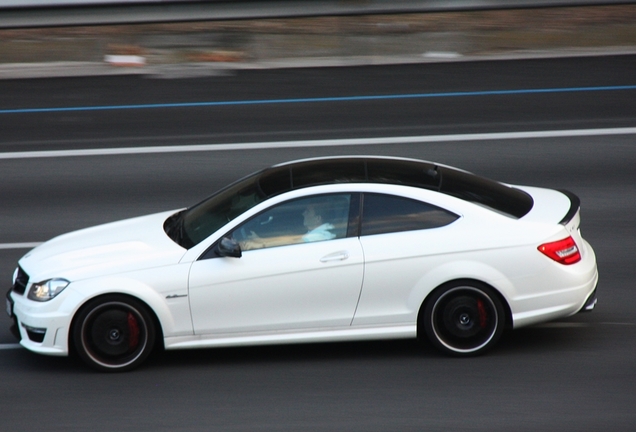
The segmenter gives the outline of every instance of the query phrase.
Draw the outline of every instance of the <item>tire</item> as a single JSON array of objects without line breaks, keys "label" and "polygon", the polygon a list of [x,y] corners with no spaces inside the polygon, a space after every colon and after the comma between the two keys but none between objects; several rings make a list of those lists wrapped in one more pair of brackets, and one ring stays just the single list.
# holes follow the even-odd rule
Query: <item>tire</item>
[{"label": "tire", "polygon": [[505,315],[503,306],[494,290],[483,284],[471,281],[453,283],[443,286],[433,293],[427,301],[419,323],[424,329],[428,338],[434,346],[444,353],[454,356],[473,356],[481,354],[493,346],[503,333],[505,325]]},{"label": "tire", "polygon": [[131,370],[137,367],[146,359],[153,349],[156,335],[154,320],[145,305],[134,299],[124,296],[113,295],[95,299],[87,303],[80,311],[74,320],[72,335],[75,349],[79,357],[87,364],[96,370],[112,372],[121,372]]}]

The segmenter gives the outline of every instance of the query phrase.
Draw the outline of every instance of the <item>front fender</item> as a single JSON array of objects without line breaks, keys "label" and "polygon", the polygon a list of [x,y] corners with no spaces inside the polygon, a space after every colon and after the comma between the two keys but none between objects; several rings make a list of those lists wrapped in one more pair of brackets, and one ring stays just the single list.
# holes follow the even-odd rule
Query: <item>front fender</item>
[{"label": "front fender", "polygon": [[72,283],[69,287],[82,294],[83,300],[73,311],[73,315],[87,302],[99,296],[110,294],[122,294],[131,296],[145,303],[157,317],[164,337],[192,335],[193,333],[187,284],[190,264],[173,266],[166,268],[159,268],[128,274],[116,275],[93,279],[84,280]]}]

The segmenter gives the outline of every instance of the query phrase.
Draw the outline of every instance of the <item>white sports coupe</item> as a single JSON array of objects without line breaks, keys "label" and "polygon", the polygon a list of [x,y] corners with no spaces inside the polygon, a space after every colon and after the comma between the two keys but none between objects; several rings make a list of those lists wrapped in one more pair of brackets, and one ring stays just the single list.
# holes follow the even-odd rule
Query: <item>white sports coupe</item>
[{"label": "white sports coupe", "polygon": [[63,356],[73,352],[98,371],[125,371],[139,366],[156,347],[171,349],[416,337],[426,339],[443,352],[457,356],[478,355],[494,345],[504,330],[566,317],[595,307],[598,275],[594,250],[580,235],[579,199],[570,192],[498,183],[452,167],[413,159],[350,156],[302,160],[273,166],[239,180],[192,207],[102,225],[59,236],[33,249],[19,261],[7,299],[7,309],[23,346],[37,353]]}]

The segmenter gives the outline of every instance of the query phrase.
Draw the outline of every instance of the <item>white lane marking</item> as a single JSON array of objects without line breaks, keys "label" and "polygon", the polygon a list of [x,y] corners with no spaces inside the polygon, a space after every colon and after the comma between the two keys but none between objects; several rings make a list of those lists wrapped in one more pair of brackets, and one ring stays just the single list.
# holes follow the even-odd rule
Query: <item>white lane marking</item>
[{"label": "white lane marking", "polygon": [[541,138],[628,135],[636,135],[636,126],[627,128],[615,128],[539,131],[488,133],[393,137],[344,139],[309,140],[248,143],[158,146],[67,150],[8,152],[0,153],[0,159],[19,159],[88,156],[123,155],[144,154],[175,153],[244,150],[344,146],[352,146],[394,144],[431,143],[494,140]]},{"label": "white lane marking", "polygon": [[22,249],[31,249],[36,247],[42,244],[41,242],[26,242],[22,243],[0,243],[0,250]]},{"label": "white lane marking", "polygon": [[0,344],[0,350],[6,350],[23,348],[22,345],[18,344],[19,343],[16,343],[12,344]]}]

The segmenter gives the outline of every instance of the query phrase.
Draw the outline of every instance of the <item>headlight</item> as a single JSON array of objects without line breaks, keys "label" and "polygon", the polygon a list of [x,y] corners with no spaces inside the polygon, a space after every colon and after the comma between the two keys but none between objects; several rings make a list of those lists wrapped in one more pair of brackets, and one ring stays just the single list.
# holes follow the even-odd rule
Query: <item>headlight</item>
[{"label": "headlight", "polygon": [[64,290],[69,285],[70,281],[60,278],[56,278],[33,284],[30,288],[28,294],[29,299],[42,302],[47,301],[52,299]]},{"label": "headlight", "polygon": [[16,280],[17,280],[19,269],[17,266],[13,274],[12,281],[12,285],[15,285]]}]

